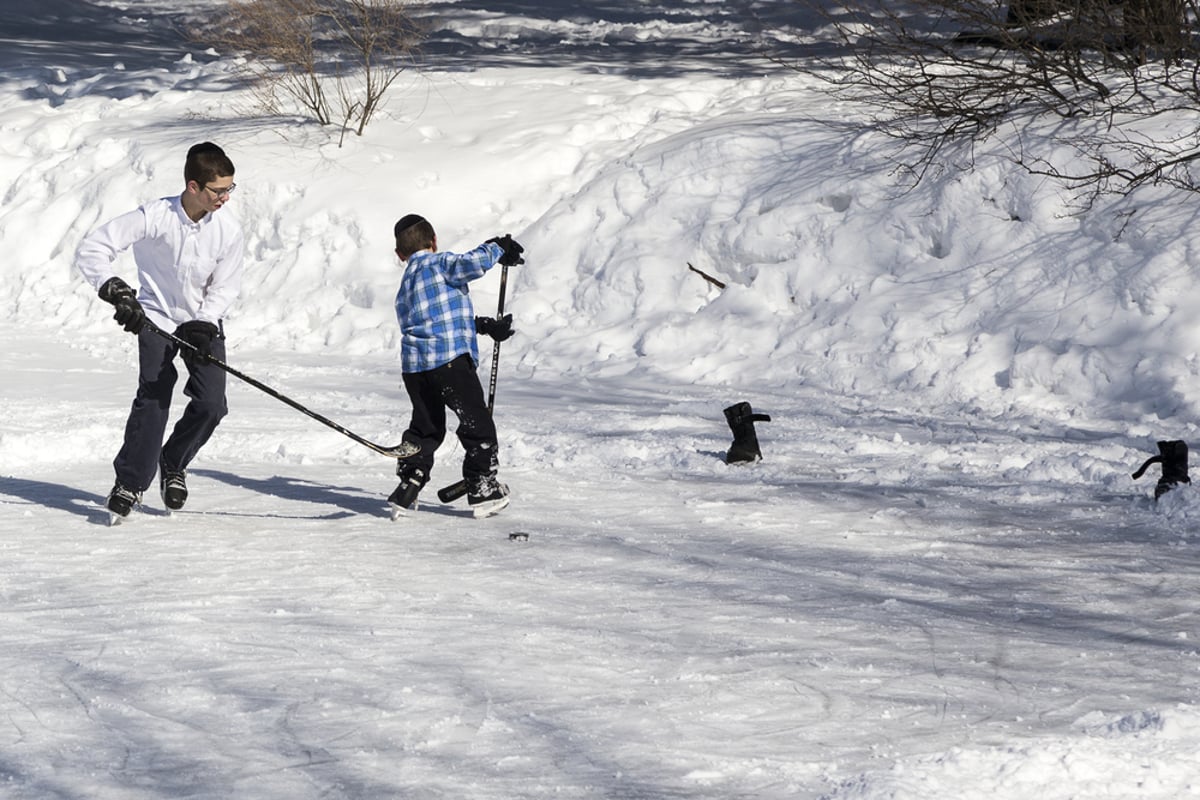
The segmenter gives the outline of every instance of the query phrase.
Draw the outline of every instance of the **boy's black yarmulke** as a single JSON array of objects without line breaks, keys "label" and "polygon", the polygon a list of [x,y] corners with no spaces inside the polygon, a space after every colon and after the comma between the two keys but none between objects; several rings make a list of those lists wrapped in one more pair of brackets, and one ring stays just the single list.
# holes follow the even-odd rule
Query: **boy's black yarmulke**
[{"label": "boy's black yarmulke", "polygon": [[394,228],[394,236],[398,238],[403,231],[415,225],[426,221],[421,215],[415,214],[407,214],[398,221]]},{"label": "boy's black yarmulke", "polygon": [[224,156],[225,154],[222,148],[211,142],[206,141],[192,146],[187,153],[187,158],[189,159],[201,153],[214,153]]}]

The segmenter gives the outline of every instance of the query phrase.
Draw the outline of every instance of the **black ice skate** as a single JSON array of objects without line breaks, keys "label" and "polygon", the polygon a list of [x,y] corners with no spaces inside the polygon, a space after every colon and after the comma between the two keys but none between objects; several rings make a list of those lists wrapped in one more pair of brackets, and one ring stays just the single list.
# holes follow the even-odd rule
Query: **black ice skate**
[{"label": "black ice skate", "polygon": [[118,481],[114,485],[106,500],[106,507],[110,513],[109,525],[117,525],[128,516],[134,506],[141,504],[141,493],[134,491],[123,485]]},{"label": "black ice skate", "polygon": [[397,470],[397,474],[401,479],[396,488],[387,499],[392,511],[392,518],[396,519],[418,509],[419,504],[418,499],[419,494],[428,481],[428,476],[424,470],[400,464]]},{"label": "black ice skate", "polygon": [[490,475],[468,481],[468,502],[475,518],[482,518],[494,515],[509,505],[508,487],[504,484],[499,482],[494,475]]},{"label": "black ice skate", "polygon": [[188,491],[186,483],[186,471],[181,470],[177,471],[166,470],[160,467],[160,491],[164,506],[170,511],[175,511],[183,508],[188,498]]}]

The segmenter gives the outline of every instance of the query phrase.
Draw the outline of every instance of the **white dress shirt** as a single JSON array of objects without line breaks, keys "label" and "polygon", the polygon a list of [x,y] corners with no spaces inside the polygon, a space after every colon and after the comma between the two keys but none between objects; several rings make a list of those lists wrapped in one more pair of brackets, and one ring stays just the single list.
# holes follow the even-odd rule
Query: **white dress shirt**
[{"label": "white dress shirt", "polygon": [[112,265],[119,254],[131,246],[138,273],[138,300],[153,323],[168,331],[189,320],[201,320],[217,324],[230,308],[239,293],[243,274],[243,234],[235,217],[219,210],[205,214],[199,221],[192,221],[183,209],[179,196],[161,198],[115,218],[94,230],[83,239],[76,252],[76,265],[91,285],[97,289],[116,274]]}]

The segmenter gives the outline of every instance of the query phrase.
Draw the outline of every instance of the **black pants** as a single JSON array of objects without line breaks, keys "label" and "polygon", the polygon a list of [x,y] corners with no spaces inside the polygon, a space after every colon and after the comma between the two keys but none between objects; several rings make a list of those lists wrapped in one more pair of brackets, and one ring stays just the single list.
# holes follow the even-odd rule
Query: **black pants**
[{"label": "black pants", "polygon": [[[184,470],[209,438],[227,412],[226,389],[226,372],[209,362],[187,367],[188,375],[183,391],[190,399],[167,441],[163,443],[174,390],[179,374],[174,361],[179,347],[148,329],[139,333],[139,371],[138,388],[125,429],[124,442],[114,461],[117,482],[139,493],[149,488],[161,461],[164,468],[171,471]],[[220,338],[212,341],[212,355],[219,360],[225,360],[225,344]]]},{"label": "black pants", "polygon": [[445,365],[425,372],[403,374],[403,380],[412,404],[412,418],[403,439],[421,445],[421,453],[404,460],[400,465],[423,469],[428,475],[432,469],[435,452],[444,440],[447,430],[446,408],[454,412],[460,423],[455,433],[465,449],[462,471],[463,478],[470,479],[494,474],[497,468],[497,436],[493,420],[485,401],[482,386],[470,355],[463,354]]}]

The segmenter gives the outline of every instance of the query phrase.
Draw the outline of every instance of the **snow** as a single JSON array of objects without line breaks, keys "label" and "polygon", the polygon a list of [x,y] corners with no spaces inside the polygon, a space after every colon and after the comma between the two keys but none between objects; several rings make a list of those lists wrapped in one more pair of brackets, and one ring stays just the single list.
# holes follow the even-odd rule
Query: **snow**
[{"label": "snow", "polygon": [[[421,71],[405,75],[363,138],[256,113],[233,59],[178,39],[182,23],[208,5],[190,0],[43,0],[38,18],[0,9],[0,363],[5,424],[0,433],[0,793],[2,798],[671,798],[1178,798],[1200,794],[1198,499],[1189,486],[1152,501],[1156,467],[1136,484],[1129,475],[1165,439],[1196,440],[1200,293],[1190,271],[1200,241],[1193,197],[1154,187],[1080,211],[1078,198],[1007,163],[1002,141],[976,151],[972,168],[939,170],[912,192],[896,175],[889,143],[807,78],[753,55],[763,37],[793,57],[819,51],[814,20],[782,2],[439,3],[421,9],[438,20]],[[528,264],[510,270],[507,300],[519,332],[501,348],[496,409],[510,509],[484,521],[428,496],[417,514],[390,521],[391,463],[249,386],[231,381],[231,414],[191,468],[189,506],[168,517],[154,493],[128,523],[110,528],[102,505],[136,377],[132,343],[71,266],[77,240],[98,222],[181,188],[182,152],[206,138],[224,145],[239,168],[231,204],[247,232],[249,275],[228,326],[231,365],[375,442],[398,443],[410,410],[400,382],[391,222],[411,210],[429,216],[449,250],[509,231],[527,247]],[[757,425],[764,461],[729,467],[723,407],[744,399],[773,419]],[[432,484],[456,481],[461,448],[446,443]],[[497,307],[498,273],[473,289],[481,314]],[[718,290],[687,264],[728,284]]]}]

